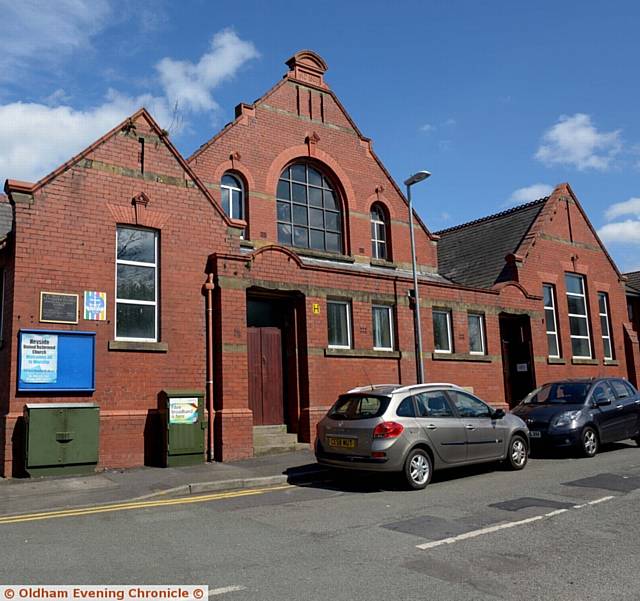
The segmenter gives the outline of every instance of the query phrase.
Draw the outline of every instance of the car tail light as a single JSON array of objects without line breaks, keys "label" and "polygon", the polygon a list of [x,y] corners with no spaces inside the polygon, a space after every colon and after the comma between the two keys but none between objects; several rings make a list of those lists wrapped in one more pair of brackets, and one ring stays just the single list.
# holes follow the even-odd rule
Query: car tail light
[{"label": "car tail light", "polygon": [[373,432],[373,438],[383,438],[383,439],[399,437],[402,433],[404,429],[402,425],[396,422],[383,422],[378,424],[375,428]]},{"label": "car tail light", "polygon": [[371,456],[373,457],[371,458],[376,458],[381,459],[386,458],[386,454],[385,452],[381,452],[377,451],[379,452],[372,452]]}]

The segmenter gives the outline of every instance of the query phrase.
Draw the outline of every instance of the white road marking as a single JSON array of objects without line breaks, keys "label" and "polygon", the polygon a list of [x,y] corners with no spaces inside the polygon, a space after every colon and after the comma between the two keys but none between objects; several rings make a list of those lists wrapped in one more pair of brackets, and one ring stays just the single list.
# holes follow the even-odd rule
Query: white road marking
[{"label": "white road marking", "polygon": [[[425,550],[473,538],[511,528],[528,524],[553,517],[568,512],[570,509],[558,509],[542,515],[511,522],[506,522],[467,532],[459,535],[422,544],[416,546],[418,549]],[[589,502],[582,505],[577,505],[572,508],[578,509],[604,502],[615,498],[615,496],[607,496]]]},{"label": "white road marking", "polygon": [[606,496],[601,498],[578,505],[574,505],[573,508],[576,509],[580,509],[589,506],[595,505],[615,498],[615,496]]},{"label": "white road marking", "polygon": [[227,593],[246,590],[246,587],[242,586],[235,586],[231,586],[220,588],[210,590],[208,594],[209,597],[226,594]]}]

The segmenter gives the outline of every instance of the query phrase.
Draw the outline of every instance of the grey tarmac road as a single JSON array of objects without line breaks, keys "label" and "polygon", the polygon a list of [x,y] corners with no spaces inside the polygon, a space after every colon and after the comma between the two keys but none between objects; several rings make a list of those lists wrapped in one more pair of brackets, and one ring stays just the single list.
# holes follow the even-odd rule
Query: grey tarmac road
[{"label": "grey tarmac road", "polygon": [[293,486],[241,496],[231,496],[200,502],[148,507],[16,523],[0,523],[0,582],[6,584],[208,584],[214,599],[275,601],[290,600],[467,600],[504,599],[551,600],[640,600],[640,449],[633,442],[610,447],[591,460],[566,457],[532,459],[524,472],[507,472],[496,466],[441,472],[425,491],[410,492],[387,480],[355,475],[307,486]]}]

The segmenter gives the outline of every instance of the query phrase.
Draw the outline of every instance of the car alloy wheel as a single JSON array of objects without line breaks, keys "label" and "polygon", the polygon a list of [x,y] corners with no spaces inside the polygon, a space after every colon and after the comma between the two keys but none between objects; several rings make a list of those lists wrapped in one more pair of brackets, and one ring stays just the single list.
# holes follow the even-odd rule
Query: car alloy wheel
[{"label": "car alloy wheel", "polygon": [[587,426],[582,434],[582,446],[583,454],[587,457],[591,457],[595,456],[598,450],[598,439],[597,434],[593,428]]},{"label": "car alloy wheel", "polygon": [[413,489],[419,490],[425,488],[431,479],[432,469],[432,463],[430,458],[424,450],[420,449],[414,449],[406,459],[404,473],[407,484]]},{"label": "car alloy wheel", "polygon": [[527,447],[525,441],[519,436],[514,436],[511,442],[510,449],[510,459],[513,469],[522,469],[526,465],[528,457]]}]

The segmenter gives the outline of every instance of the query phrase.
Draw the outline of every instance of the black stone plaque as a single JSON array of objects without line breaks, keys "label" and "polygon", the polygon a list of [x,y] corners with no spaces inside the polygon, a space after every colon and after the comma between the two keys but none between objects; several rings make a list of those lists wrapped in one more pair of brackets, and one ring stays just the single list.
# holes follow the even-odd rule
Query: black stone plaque
[{"label": "black stone plaque", "polygon": [[48,292],[41,292],[40,305],[40,322],[78,324],[78,311],[79,295],[75,294],[56,293]]}]

